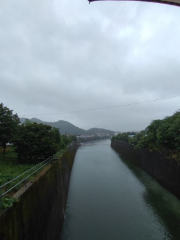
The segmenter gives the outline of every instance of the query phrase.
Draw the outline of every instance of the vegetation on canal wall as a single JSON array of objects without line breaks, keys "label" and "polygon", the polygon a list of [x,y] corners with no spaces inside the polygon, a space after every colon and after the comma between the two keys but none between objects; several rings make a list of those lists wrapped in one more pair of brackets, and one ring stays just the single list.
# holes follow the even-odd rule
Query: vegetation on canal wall
[{"label": "vegetation on canal wall", "polygon": [[112,140],[111,145],[112,148],[129,161],[130,161],[142,169],[155,179],[175,195],[179,198],[180,198],[180,162],[173,158],[171,159],[166,156],[163,154],[157,151],[151,151],[144,148],[138,149],[133,145],[128,143],[116,140]]},{"label": "vegetation on canal wall", "polygon": [[113,137],[112,140],[117,140],[125,142],[132,144],[136,146],[136,148],[144,148],[149,150],[150,151],[157,151],[164,154],[167,158],[170,158],[176,160],[180,162],[180,111],[175,112],[172,116],[166,117],[162,120],[157,119],[157,120],[152,121],[152,123],[144,130],[140,132],[136,133],[125,133],[117,134],[119,135]]},{"label": "vegetation on canal wall", "polygon": [[61,231],[63,223],[67,196],[70,176],[71,170],[76,152],[79,145],[77,142],[70,145],[69,148],[63,155],[60,159],[54,161],[50,164],[31,182],[27,183],[26,187],[21,188],[14,196],[17,200],[17,202],[14,202],[13,206],[4,211],[0,211],[0,240],[32,240],[30,239],[38,240],[54,240],[61,239]]}]

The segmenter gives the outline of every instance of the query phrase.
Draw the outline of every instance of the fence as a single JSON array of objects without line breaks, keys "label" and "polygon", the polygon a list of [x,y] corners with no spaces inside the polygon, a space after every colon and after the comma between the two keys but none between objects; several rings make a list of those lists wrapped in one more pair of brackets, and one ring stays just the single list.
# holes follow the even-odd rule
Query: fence
[{"label": "fence", "polygon": [[17,186],[18,187],[22,184],[24,184],[26,187],[27,180],[41,169],[48,164],[53,160],[59,156],[59,153],[57,153],[52,156],[48,158],[42,162],[29,169],[11,180],[0,186],[0,208],[1,206],[1,202],[3,197],[10,193],[14,190],[17,190]]}]

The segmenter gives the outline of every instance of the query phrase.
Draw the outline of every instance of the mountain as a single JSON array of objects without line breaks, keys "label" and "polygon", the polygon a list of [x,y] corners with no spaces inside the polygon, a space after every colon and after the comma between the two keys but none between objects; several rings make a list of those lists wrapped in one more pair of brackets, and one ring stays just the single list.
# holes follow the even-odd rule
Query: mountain
[{"label": "mountain", "polygon": [[[105,134],[114,135],[114,133],[113,131],[100,128],[92,128],[88,130],[85,130],[81,128],[77,127],[69,122],[61,120],[60,120],[56,122],[46,122],[36,118],[31,118],[33,119],[28,119],[32,122],[40,123],[52,126],[53,127],[55,127],[59,129],[61,134],[78,135],[82,135],[80,134],[86,135],[96,133]],[[21,123],[24,123],[26,120],[26,118],[20,118]]]},{"label": "mountain", "polygon": [[113,131],[101,128],[92,128],[88,130],[86,130],[86,134],[98,133],[102,133],[112,135],[114,135],[114,132]]}]

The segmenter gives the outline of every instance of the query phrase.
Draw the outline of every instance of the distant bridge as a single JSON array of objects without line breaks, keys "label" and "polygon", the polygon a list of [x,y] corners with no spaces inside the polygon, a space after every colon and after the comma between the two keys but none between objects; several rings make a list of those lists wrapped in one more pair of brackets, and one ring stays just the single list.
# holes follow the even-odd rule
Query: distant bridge
[{"label": "distant bridge", "polygon": [[89,2],[89,3],[97,1],[135,1],[148,2],[159,3],[163,4],[167,4],[171,5],[178,6],[180,7],[180,0],[88,0]]}]

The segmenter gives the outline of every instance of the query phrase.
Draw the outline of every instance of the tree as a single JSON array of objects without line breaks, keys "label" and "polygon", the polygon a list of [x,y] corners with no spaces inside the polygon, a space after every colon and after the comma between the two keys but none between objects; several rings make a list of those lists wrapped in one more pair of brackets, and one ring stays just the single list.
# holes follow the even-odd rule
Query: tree
[{"label": "tree", "polygon": [[53,127],[51,131],[52,135],[52,136],[54,139],[56,143],[56,144],[60,145],[61,141],[61,136],[59,131],[58,128]]},{"label": "tree", "polygon": [[116,140],[123,141],[124,142],[128,142],[128,135],[130,135],[126,132],[122,133],[121,133],[116,136]]},{"label": "tree", "polygon": [[180,112],[175,112],[172,116],[164,118],[163,120],[154,120],[148,127],[147,135],[141,138],[138,144],[139,147],[143,147],[148,149],[151,150],[157,150],[165,153],[170,156],[176,155],[180,158]]},{"label": "tree", "polygon": [[142,137],[138,143],[138,147],[142,147],[146,148],[150,150],[158,150],[159,146],[157,135],[158,130],[162,123],[162,120],[158,120],[160,119],[156,120],[153,120],[151,124],[148,126],[148,130],[146,135]]},{"label": "tree", "polygon": [[5,154],[5,150],[8,142],[12,142],[13,138],[16,133],[18,125],[20,122],[19,118],[17,114],[13,114],[13,111],[11,110],[2,103],[0,103],[0,146],[4,147],[3,148],[3,154]]},{"label": "tree", "polygon": [[77,137],[74,135],[66,136],[68,135],[61,135],[61,148],[63,149],[68,145],[75,141],[77,141]]},{"label": "tree", "polygon": [[169,117],[166,117],[162,122],[158,129],[157,134],[158,143],[161,148],[164,148],[169,149],[173,151],[180,151],[180,112],[176,112],[176,113]]},{"label": "tree", "polygon": [[[21,161],[25,159],[30,159],[28,160],[32,161],[38,158],[47,158],[57,152],[59,143],[58,140],[57,132],[54,128],[52,131],[52,127],[48,125],[33,123],[29,123],[29,121],[26,125],[26,123],[19,126],[17,137],[14,141],[14,144],[16,148],[16,152],[18,153],[18,160]],[[59,136],[60,134],[58,130]]]},{"label": "tree", "polygon": [[145,137],[146,133],[146,132],[147,131],[144,130],[140,131],[141,132],[135,134],[133,137],[129,137],[128,142],[129,143],[134,145],[138,145],[139,141],[143,138]]}]

